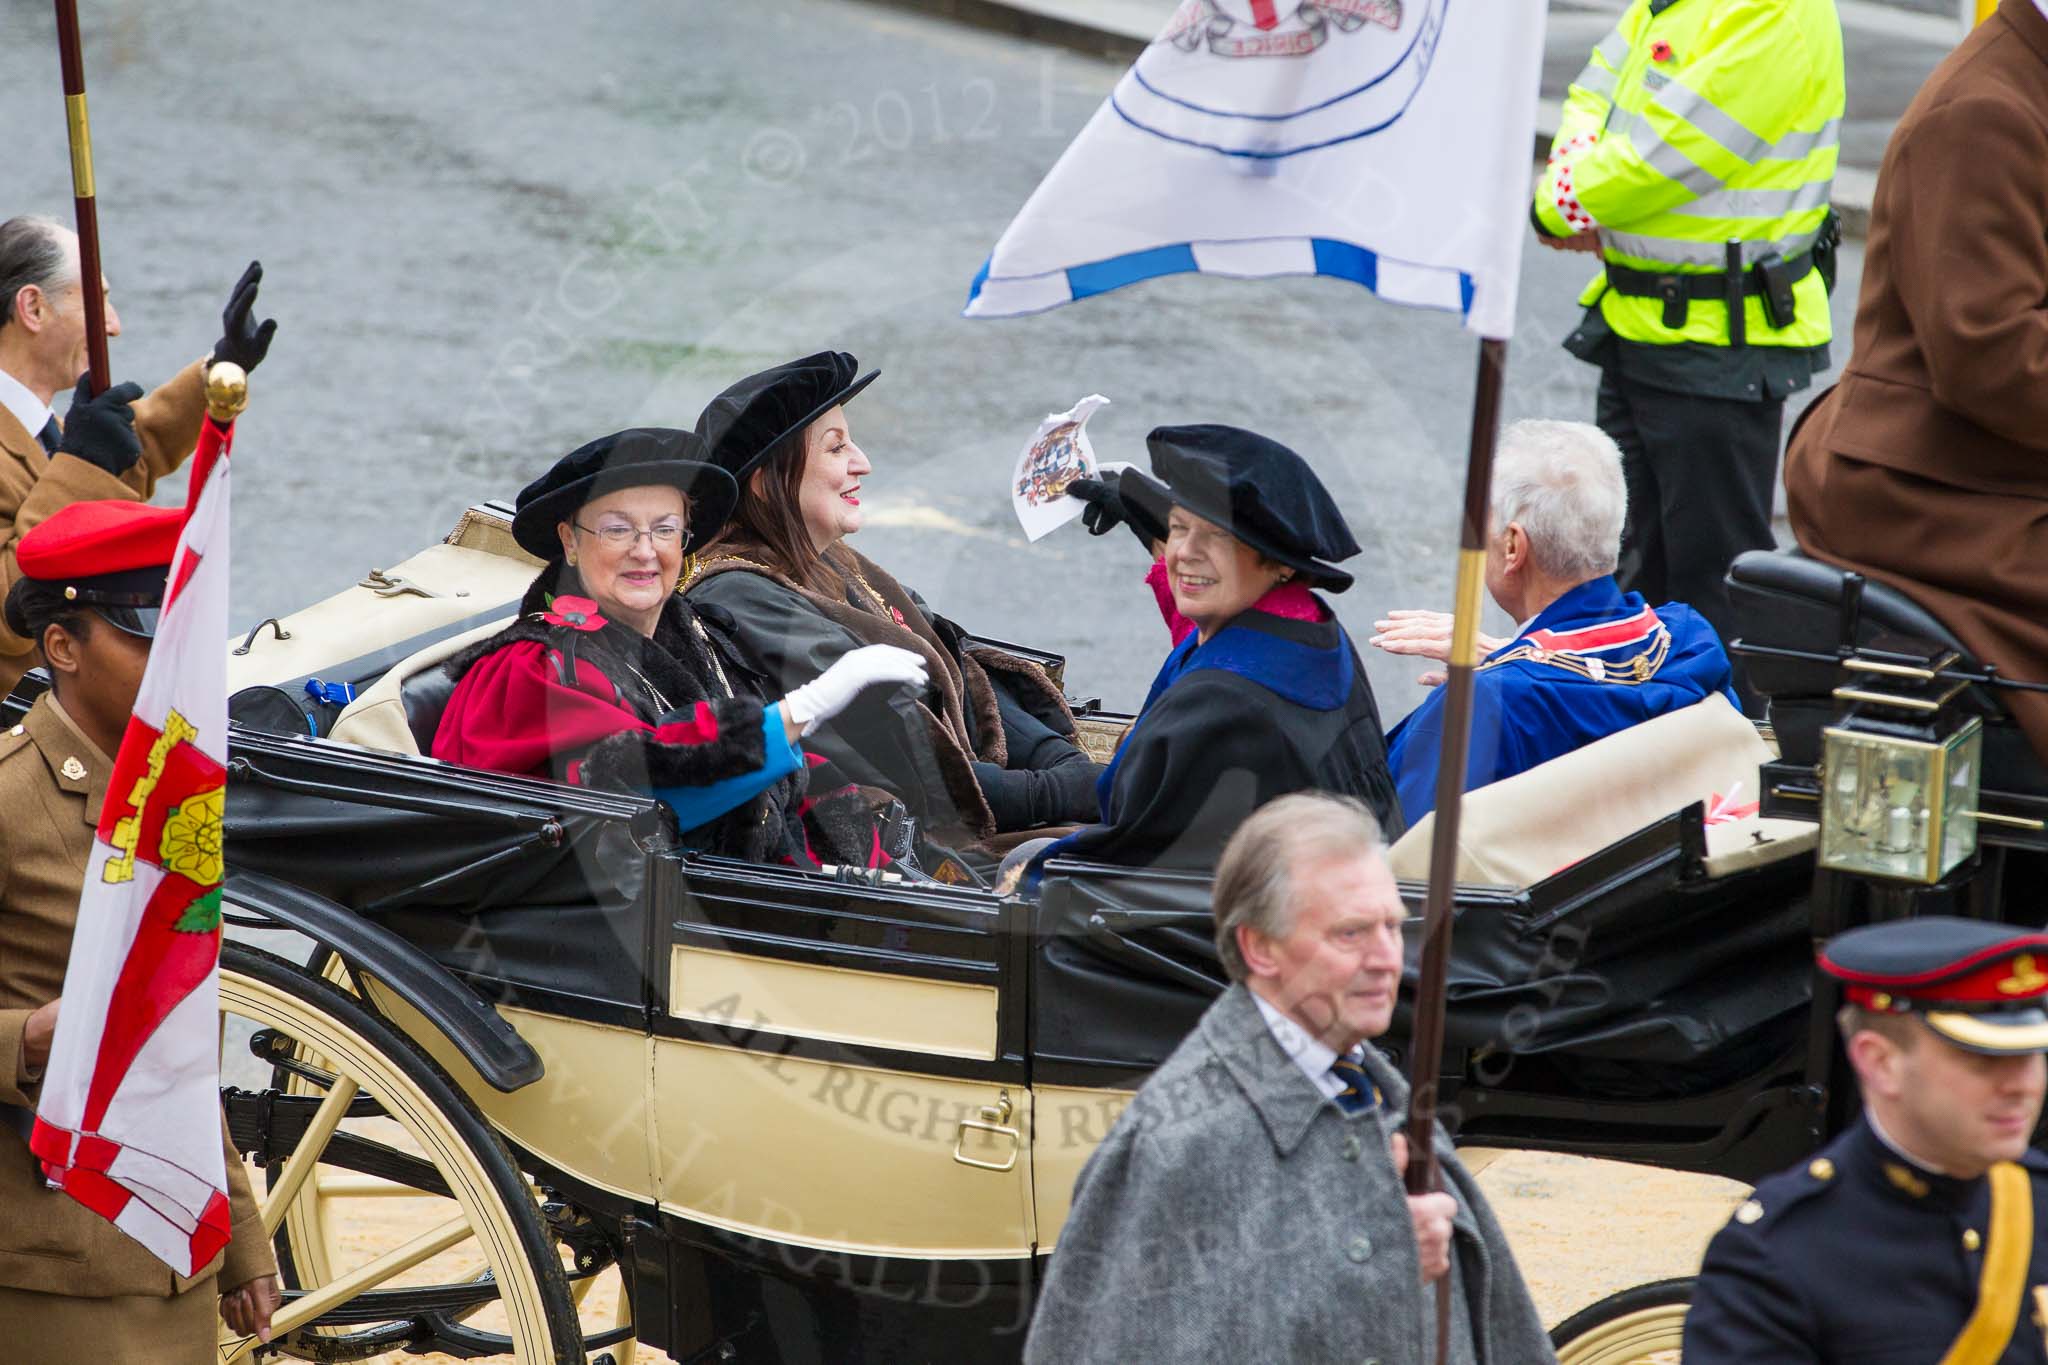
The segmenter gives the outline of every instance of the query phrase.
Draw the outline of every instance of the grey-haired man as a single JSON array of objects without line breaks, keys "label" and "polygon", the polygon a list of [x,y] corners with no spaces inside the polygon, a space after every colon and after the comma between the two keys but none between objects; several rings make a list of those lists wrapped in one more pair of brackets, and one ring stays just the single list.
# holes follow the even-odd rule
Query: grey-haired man
[{"label": "grey-haired man", "polygon": [[1215,888],[1218,950],[1234,983],[1139,1092],[1080,1175],[1030,1333],[1028,1362],[1327,1360],[1425,1362],[1434,1356],[1434,1282],[1448,1274],[1453,1300],[1449,1359],[1462,1365],[1532,1365],[1555,1357],[1493,1213],[1438,1129],[1445,1192],[1410,1197],[1401,1182],[1406,1085],[1367,1040],[1390,1025],[1403,962],[1400,924],[1407,917],[1371,815],[1354,800],[1307,792],[1269,802],[1240,827],[1224,851]]}]

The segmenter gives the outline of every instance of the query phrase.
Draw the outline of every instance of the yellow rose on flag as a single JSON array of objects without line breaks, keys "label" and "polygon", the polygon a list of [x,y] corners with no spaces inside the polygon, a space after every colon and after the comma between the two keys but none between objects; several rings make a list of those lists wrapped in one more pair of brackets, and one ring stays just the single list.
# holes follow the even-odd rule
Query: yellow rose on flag
[{"label": "yellow rose on flag", "polygon": [[203,886],[218,884],[223,878],[223,843],[224,787],[216,787],[189,798],[165,818],[159,849],[159,862],[166,871],[178,873]]}]

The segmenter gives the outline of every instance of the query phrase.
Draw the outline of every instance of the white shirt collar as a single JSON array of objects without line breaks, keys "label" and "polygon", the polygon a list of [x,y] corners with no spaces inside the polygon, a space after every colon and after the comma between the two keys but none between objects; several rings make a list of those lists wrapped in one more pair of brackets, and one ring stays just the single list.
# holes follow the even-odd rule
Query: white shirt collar
[{"label": "white shirt collar", "polygon": [[[1881,1144],[1898,1157],[1922,1170],[1938,1175],[1949,1176],[1949,1172],[1929,1161],[1908,1151],[1890,1136],[1878,1119],[1874,1111],[1866,1107],[1865,1116],[1870,1128]],[[2037,3],[2048,3],[2048,0],[2037,0]]]},{"label": "white shirt collar", "polygon": [[51,408],[5,370],[0,370],[0,404],[21,424],[31,437],[38,436],[54,415]]},{"label": "white shirt collar", "polygon": [[1344,1082],[1331,1073],[1330,1068],[1338,1055],[1324,1043],[1308,1034],[1301,1026],[1255,991],[1250,991],[1252,997],[1276,1042],[1327,1098],[1333,1098],[1344,1089]]}]

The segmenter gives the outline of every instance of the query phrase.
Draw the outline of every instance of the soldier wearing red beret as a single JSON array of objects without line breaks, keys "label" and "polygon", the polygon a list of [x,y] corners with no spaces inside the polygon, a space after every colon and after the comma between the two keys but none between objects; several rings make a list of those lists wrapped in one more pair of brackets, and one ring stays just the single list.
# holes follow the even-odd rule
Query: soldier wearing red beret
[{"label": "soldier wearing red beret", "polygon": [[227,1165],[233,1236],[223,1255],[192,1278],[179,1278],[140,1244],[66,1195],[46,1188],[24,1140],[53,1038],[80,895],[113,766],[147,663],[183,514],[119,499],[65,506],[22,538],[14,556],[21,574],[5,597],[6,628],[33,645],[53,682],[17,725],[0,735],[0,1006],[0,1278],[0,1339],[7,1359],[155,1361],[194,1365],[215,1359],[215,1308],[240,1333],[266,1332],[278,1295],[275,1263],[241,1160],[230,1147]]}]

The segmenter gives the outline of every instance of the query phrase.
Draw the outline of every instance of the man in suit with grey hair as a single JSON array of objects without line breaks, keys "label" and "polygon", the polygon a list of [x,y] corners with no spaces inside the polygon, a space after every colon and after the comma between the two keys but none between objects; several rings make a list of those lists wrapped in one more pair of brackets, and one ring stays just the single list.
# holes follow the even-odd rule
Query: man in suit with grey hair
[{"label": "man in suit with grey hair", "polygon": [[[262,268],[253,262],[235,288],[223,317],[223,333],[210,355],[194,361],[152,393],[133,383],[117,383],[95,396],[83,377],[87,367],[87,322],[77,234],[46,217],[18,216],[0,223],[0,596],[16,581],[15,542],[44,520],[75,501],[144,499],[192,454],[204,414],[205,379],[212,363],[230,360],[250,372],[264,359],[276,324],[253,317]],[[0,697],[33,665],[35,644],[0,625]],[[109,338],[122,334],[120,315],[108,299],[104,319]],[[61,422],[51,406],[65,389],[75,389],[68,412]]]},{"label": "man in suit with grey hair", "polygon": [[1402,1184],[1407,1085],[1367,1040],[1389,1027],[1402,974],[1404,909],[1373,816],[1356,800],[1303,792],[1269,802],[1238,828],[1221,857],[1214,893],[1218,952],[1233,983],[1141,1089],[1080,1174],[1025,1349],[1027,1362],[1164,1360],[1369,1360],[1424,1362],[1434,1359],[1435,1283],[1448,1275],[1452,1302],[1449,1360],[1464,1365],[1527,1365],[1555,1358],[1498,1223],[1440,1127],[1436,1136],[1445,1189],[1411,1197]]}]

